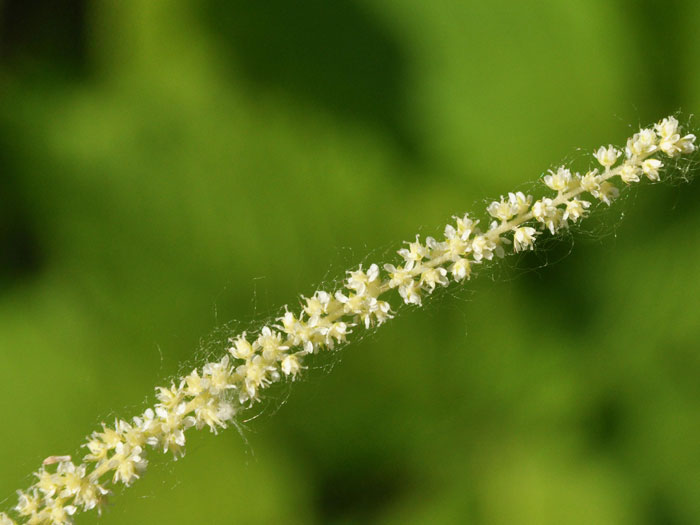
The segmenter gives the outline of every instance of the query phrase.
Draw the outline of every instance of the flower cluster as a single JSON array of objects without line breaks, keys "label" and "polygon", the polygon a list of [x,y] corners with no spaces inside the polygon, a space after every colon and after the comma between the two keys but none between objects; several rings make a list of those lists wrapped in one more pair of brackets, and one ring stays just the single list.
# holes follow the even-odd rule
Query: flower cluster
[{"label": "flower cluster", "polygon": [[[563,166],[549,171],[543,178],[544,185],[557,194],[538,199],[520,192],[511,193],[488,205],[487,212],[493,219],[483,231],[478,222],[467,215],[457,217],[444,228],[442,238],[415,239],[397,252],[402,260],[399,264],[371,265],[348,272],[341,289],[332,292],[319,290],[310,297],[301,297],[298,313],[286,308],[283,315],[254,334],[244,332],[229,339],[228,353],[219,360],[208,363],[169,386],[156,388],[157,403],[129,421],[119,419],[88,436],[82,463],[76,465],[68,457],[58,456],[56,461],[48,460],[36,474],[36,483],[26,491],[20,491],[14,513],[27,524],[70,524],[75,513],[100,508],[109,492],[108,485],[129,485],[138,478],[147,466],[147,451],[153,449],[173,454],[176,459],[184,453],[186,430],[208,428],[214,433],[230,424],[239,411],[258,401],[264,389],[284,379],[293,380],[301,372],[305,357],[341,345],[353,331],[381,325],[392,317],[392,308],[388,299],[394,290],[405,304],[418,305],[438,288],[469,279],[475,266],[505,255],[507,246],[512,245],[514,253],[533,249],[536,239],[547,229],[552,235],[585,217],[594,199],[609,205],[619,194],[614,178],[628,184],[639,182],[643,178],[658,182],[663,165],[662,159],[688,154],[695,150],[695,135],[681,136],[677,119],[669,116],[651,128],[641,130],[628,140],[624,152],[612,146],[602,147],[592,154],[600,166],[580,175]],[[0,525],[11,525],[17,522],[0,512]]]}]

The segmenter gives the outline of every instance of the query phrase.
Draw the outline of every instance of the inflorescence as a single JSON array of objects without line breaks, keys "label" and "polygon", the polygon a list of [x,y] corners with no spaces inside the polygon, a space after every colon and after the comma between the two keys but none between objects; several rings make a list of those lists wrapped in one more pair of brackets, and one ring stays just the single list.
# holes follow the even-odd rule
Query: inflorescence
[{"label": "inflorescence", "polygon": [[[445,227],[443,240],[427,237],[422,243],[419,237],[397,252],[403,260],[400,264],[370,265],[349,272],[340,291],[316,291],[311,297],[301,297],[301,311],[286,310],[276,323],[265,326],[255,333],[244,332],[229,339],[228,354],[217,361],[207,363],[169,386],[156,388],[157,403],[129,421],[120,419],[91,434],[83,446],[86,450],[82,463],[75,464],[66,456],[49,457],[35,474],[36,482],[27,490],[18,492],[19,500],[12,512],[25,524],[70,524],[76,513],[101,508],[110,492],[108,485],[131,485],[147,467],[147,450],[154,449],[173,454],[176,459],[184,454],[187,429],[207,427],[214,433],[232,423],[237,413],[259,401],[264,389],[281,380],[294,380],[304,367],[306,357],[342,344],[353,331],[379,326],[393,317],[391,305],[386,296],[395,289],[404,303],[418,305],[438,288],[469,279],[475,266],[505,255],[508,245],[515,252],[533,249],[538,237],[547,229],[552,235],[587,216],[592,203],[587,198],[610,205],[619,195],[619,189],[613,181],[618,178],[627,185],[643,180],[659,181],[665,160],[692,153],[696,147],[694,134],[680,135],[678,120],[669,116],[651,128],[641,130],[628,140],[624,152],[612,146],[602,147],[592,154],[600,166],[584,174],[574,173],[566,167],[550,170],[543,178],[543,183],[557,194],[537,200],[521,192],[511,193],[488,205],[487,212],[494,219],[483,232],[478,226],[479,221],[464,215]],[[0,513],[0,525],[11,525],[19,523],[5,513]]]}]

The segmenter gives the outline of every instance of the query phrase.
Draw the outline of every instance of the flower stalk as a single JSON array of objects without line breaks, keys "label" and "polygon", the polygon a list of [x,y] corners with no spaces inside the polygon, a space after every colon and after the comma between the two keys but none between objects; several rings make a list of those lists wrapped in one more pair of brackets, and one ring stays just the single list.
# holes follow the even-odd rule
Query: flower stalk
[{"label": "flower stalk", "polygon": [[574,173],[566,167],[550,170],[541,180],[556,195],[537,199],[521,192],[511,193],[488,205],[487,212],[494,219],[484,232],[468,214],[445,226],[443,239],[426,238],[423,242],[419,237],[398,252],[402,264],[373,264],[348,272],[341,289],[333,291],[319,290],[310,297],[302,297],[297,313],[287,308],[276,324],[266,325],[254,334],[243,332],[230,338],[227,355],[208,363],[172,384],[156,388],[157,403],[129,421],[119,419],[88,436],[82,462],[75,464],[68,456],[51,456],[35,474],[36,482],[28,489],[21,492],[11,515],[0,512],[0,525],[31,524],[69,525],[77,513],[101,508],[110,492],[109,486],[129,485],[139,478],[147,467],[147,452],[152,449],[172,454],[176,458],[183,456],[187,430],[207,428],[215,434],[233,421],[237,414],[259,401],[264,390],[274,383],[295,379],[300,373],[308,356],[343,345],[352,332],[382,325],[395,315],[388,295],[395,290],[404,303],[418,305],[438,288],[470,279],[474,267],[506,254],[506,247],[512,244],[514,253],[532,249],[545,229],[553,235],[586,217],[594,199],[609,205],[620,195],[615,178],[627,185],[640,182],[644,177],[654,182],[660,180],[664,160],[690,154],[695,150],[695,135],[681,135],[678,120],[669,116],[652,127],[641,130],[628,140],[623,151],[612,146],[602,147],[592,153],[599,166],[584,174]]}]

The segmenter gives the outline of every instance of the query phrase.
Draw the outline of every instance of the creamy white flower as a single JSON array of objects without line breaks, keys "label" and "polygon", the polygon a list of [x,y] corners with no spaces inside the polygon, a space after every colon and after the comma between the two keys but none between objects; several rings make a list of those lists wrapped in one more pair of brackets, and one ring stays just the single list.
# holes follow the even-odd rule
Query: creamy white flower
[{"label": "creamy white flower", "polygon": [[284,316],[278,319],[282,322],[281,330],[286,333],[292,346],[303,345],[306,353],[313,353],[316,349],[315,343],[319,342],[315,335],[314,327],[318,320],[317,318],[312,318],[307,322],[294,316],[292,312],[286,311]]},{"label": "creamy white flower", "polygon": [[29,516],[36,513],[40,506],[42,500],[36,490],[31,490],[27,492],[18,491],[18,502],[14,509],[18,513],[23,516]]},{"label": "creamy white flower", "polygon": [[563,211],[555,205],[553,200],[548,198],[542,198],[534,203],[532,207],[533,216],[537,221],[543,223],[553,235],[558,229],[566,224],[562,223],[563,219]]},{"label": "creamy white flower", "polygon": [[644,156],[653,153],[657,148],[657,143],[658,141],[657,136],[652,129],[643,129],[627,141],[626,154],[628,158]]},{"label": "creamy white flower", "polygon": [[242,400],[251,399],[257,399],[258,390],[262,387],[269,385],[273,380],[277,370],[259,355],[255,355],[251,360],[247,361],[244,365],[240,365],[236,370],[239,375],[244,378],[245,389],[241,390]]},{"label": "creamy white flower", "polygon": [[[233,371],[229,364],[229,356],[225,356],[219,361],[205,364],[203,368],[203,377],[207,380],[209,389],[212,394],[217,395],[229,389],[235,388],[235,386],[232,382]],[[278,347],[279,345],[279,339],[277,339]],[[266,326],[263,331],[267,328]]]},{"label": "creamy white flower", "polygon": [[302,307],[304,311],[310,318],[317,317],[328,314],[331,309],[333,308],[334,304],[333,296],[327,292],[323,291],[317,291],[311,298],[301,297],[306,301],[306,305]]},{"label": "creamy white flower", "polygon": [[281,370],[286,376],[290,376],[295,377],[300,372],[301,368],[298,356],[296,354],[292,354],[285,357],[281,364]]},{"label": "creamy white flower", "polygon": [[139,473],[147,467],[147,461],[141,455],[142,451],[141,447],[130,447],[123,443],[118,443],[115,449],[114,454],[109,461],[114,473],[113,481],[122,483],[128,486],[135,480],[139,478]]},{"label": "creamy white flower", "polygon": [[185,377],[185,393],[186,395],[194,397],[199,395],[203,392],[208,390],[210,385],[209,379],[205,377],[201,377],[197,369],[194,369],[189,375]]},{"label": "creamy white flower", "polygon": [[636,164],[628,161],[624,163],[621,167],[619,172],[621,180],[626,183],[639,182],[640,167]]},{"label": "creamy white flower", "polygon": [[676,135],[677,135],[679,124],[678,120],[672,116],[663,119],[653,127],[661,140],[666,140]]},{"label": "creamy white flower", "polygon": [[6,513],[2,512],[0,514],[0,525],[16,525],[15,521],[10,518]]},{"label": "creamy white flower", "polygon": [[256,340],[254,346],[255,348],[260,350],[264,359],[271,362],[277,361],[282,359],[289,347],[287,345],[283,345],[282,337],[280,333],[273,330],[269,327],[265,326]]},{"label": "creamy white flower", "polygon": [[572,175],[570,170],[563,166],[557,169],[557,171],[549,170],[549,174],[544,176],[543,180],[546,185],[553,190],[560,192],[568,190],[572,180]]},{"label": "creamy white flower", "polygon": [[371,310],[372,316],[364,319],[366,329],[371,327],[370,326],[376,322],[377,326],[379,326],[394,316],[391,313],[391,306],[389,302],[382,300],[373,299]]},{"label": "creamy white flower", "polygon": [[608,181],[604,181],[600,183],[599,189],[592,193],[595,197],[599,199],[606,204],[610,205],[614,199],[616,199],[619,195],[619,189]]},{"label": "creamy white flower", "polygon": [[100,503],[108,491],[96,482],[97,481],[86,476],[86,465],[75,466],[71,461],[58,466],[58,473],[62,478],[63,488],[60,493],[60,497],[64,499],[72,497],[75,505],[81,506],[86,510],[94,508]]},{"label": "creamy white flower", "polygon": [[513,239],[515,252],[519,252],[524,250],[533,249],[535,239],[537,232],[534,228],[525,226],[527,227],[519,227],[514,230],[514,235]]},{"label": "creamy white flower", "polygon": [[[160,430],[157,434],[148,438],[147,443],[151,446],[161,448],[163,452],[171,452],[176,459],[184,454],[184,448],[186,441],[184,431],[197,424],[196,418],[192,416],[186,416],[187,405],[183,403],[174,410],[168,411],[161,407],[156,408],[156,413]],[[206,401],[203,397],[195,404],[200,405]]]},{"label": "creamy white flower", "polygon": [[479,234],[474,237],[470,247],[473,258],[476,262],[480,262],[482,259],[491,260],[497,247],[496,243],[490,239],[487,235]]},{"label": "creamy white flower", "polygon": [[598,161],[601,165],[608,169],[616,163],[622,152],[611,145],[607,147],[601,146],[593,155]]},{"label": "creamy white flower", "polygon": [[[349,272],[349,277],[346,282],[346,288],[353,290],[360,295],[367,293],[368,289],[372,288],[376,291],[377,286],[371,286],[374,284],[378,284],[379,268],[376,264],[372,264],[365,273],[363,270],[361,265],[358,270]],[[418,257],[420,252],[426,250],[420,244],[414,243],[411,243],[411,250],[400,250],[400,252],[404,252],[411,257]],[[417,244],[418,247],[414,247],[414,244]],[[415,253],[411,251],[415,248]]]},{"label": "creamy white flower", "polygon": [[678,141],[676,145],[677,150],[677,154],[689,154],[695,151],[697,146],[695,145],[696,137],[694,134],[687,134]]},{"label": "creamy white flower", "polygon": [[466,258],[459,258],[450,266],[449,270],[452,274],[454,279],[457,281],[461,281],[465,279],[470,277],[471,273],[471,266],[470,261]]},{"label": "creamy white flower", "polygon": [[692,153],[695,149],[694,143],[696,139],[695,135],[691,134],[685,135],[682,139],[678,132],[679,123],[674,117],[669,117],[664,119],[655,126],[655,130],[659,137],[659,149],[671,157],[675,157],[679,155]]},{"label": "creamy white flower", "polygon": [[661,161],[657,159],[648,159],[643,161],[641,167],[643,172],[649,180],[654,181],[659,181],[659,169],[664,166]]},{"label": "creamy white flower", "polygon": [[580,178],[579,183],[580,187],[585,191],[591,193],[599,189],[600,179],[597,169],[588,172]]},{"label": "creamy white flower", "polygon": [[236,359],[240,359],[244,360],[248,359],[253,355],[254,351],[252,344],[247,340],[245,331],[234,340],[230,340],[234,345],[228,350]]},{"label": "creamy white flower", "polygon": [[447,269],[440,267],[434,267],[432,268],[426,268],[421,274],[419,283],[423,288],[432,293],[435,289],[437,285],[446,286],[450,283],[447,278]]},{"label": "creamy white flower", "polygon": [[34,486],[41,491],[42,494],[46,497],[53,497],[62,487],[62,481],[58,473],[50,472],[43,466],[35,475],[38,479]]},{"label": "creamy white flower", "polygon": [[410,282],[406,283],[399,287],[399,294],[403,299],[406,304],[414,304],[420,306],[422,303],[421,292],[419,284],[416,281],[412,280]]},{"label": "creamy white flower", "polygon": [[580,218],[585,217],[588,208],[590,207],[591,203],[587,201],[581,200],[577,198],[573,198],[567,202],[562,219],[566,221],[570,219],[574,222],[578,221]]},{"label": "creamy white flower", "polygon": [[528,212],[532,204],[533,199],[532,195],[526,195],[519,191],[514,193],[508,193],[508,201],[510,204],[513,211],[514,215],[521,215]]},{"label": "creamy white flower", "polygon": [[184,398],[184,382],[182,382],[178,388],[172,383],[170,388],[162,387],[156,387],[156,396],[159,402],[159,405],[167,409],[173,409],[181,403]]},{"label": "creamy white flower", "polygon": [[389,276],[388,286],[391,288],[395,288],[403,286],[413,280],[411,272],[413,265],[398,268],[391,264],[386,264],[384,267]]},{"label": "creamy white flower", "polygon": [[428,255],[426,247],[422,245],[419,241],[419,236],[416,236],[416,241],[408,243],[408,248],[401,249],[397,252],[405,261],[407,265],[410,265],[418,263],[424,259]]},{"label": "creamy white flower", "polygon": [[327,325],[320,329],[320,333],[325,339],[324,343],[329,348],[333,349],[336,342],[341,343],[345,342],[347,334],[350,333],[348,326],[345,322],[340,321],[338,322],[328,323]]},{"label": "creamy white flower", "polygon": [[445,253],[448,254],[451,259],[459,258],[464,255],[468,247],[468,241],[465,240],[458,234],[456,229],[451,225],[447,225],[445,228]]},{"label": "creamy white flower", "polygon": [[515,214],[513,207],[510,202],[501,197],[500,201],[494,201],[487,207],[487,211],[491,216],[504,222],[510,220]]},{"label": "creamy white flower", "polygon": [[479,221],[472,221],[469,217],[467,213],[462,217],[453,216],[456,222],[456,230],[457,234],[461,239],[466,241],[473,232],[475,227]]},{"label": "creamy white flower", "polygon": [[73,522],[71,517],[77,510],[75,506],[71,505],[64,505],[64,501],[60,499],[48,499],[45,504],[45,509],[49,522],[53,525],[71,525]]},{"label": "creamy white flower", "polygon": [[199,429],[206,425],[214,434],[218,433],[218,428],[227,428],[227,422],[234,418],[235,412],[235,408],[230,402],[219,397],[213,397],[206,400],[206,402],[195,408],[195,412],[196,427]]}]

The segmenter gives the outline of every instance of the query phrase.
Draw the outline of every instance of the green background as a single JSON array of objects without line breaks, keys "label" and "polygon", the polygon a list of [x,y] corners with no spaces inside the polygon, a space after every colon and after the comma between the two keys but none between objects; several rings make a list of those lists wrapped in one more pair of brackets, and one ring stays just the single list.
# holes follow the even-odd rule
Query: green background
[{"label": "green background", "polygon": [[[164,0],[160,1],[4,0],[0,5],[0,492],[7,509],[45,456],[79,452],[75,449],[100,422],[133,415],[153,400],[153,387],[196,364],[201,338],[232,318],[245,324],[263,319],[359,262],[381,262],[416,232],[433,233],[455,213],[483,209],[484,200],[520,187],[558,163],[586,155],[600,144],[620,143],[638,127],[681,109],[684,119],[700,107],[700,3],[690,0],[478,1]],[[292,388],[273,389],[268,402],[247,414],[256,418],[218,436],[192,432],[184,460],[156,461],[133,487],[112,497],[100,524],[269,523],[682,524],[700,522],[700,211],[697,184],[645,186],[584,233],[521,257],[418,310],[410,309],[380,330],[313,368]],[[94,513],[76,523],[98,522]]]}]

